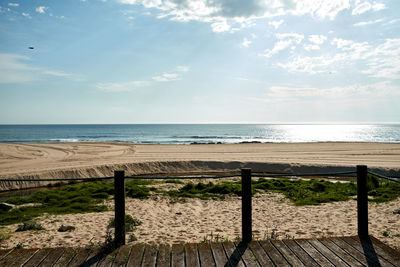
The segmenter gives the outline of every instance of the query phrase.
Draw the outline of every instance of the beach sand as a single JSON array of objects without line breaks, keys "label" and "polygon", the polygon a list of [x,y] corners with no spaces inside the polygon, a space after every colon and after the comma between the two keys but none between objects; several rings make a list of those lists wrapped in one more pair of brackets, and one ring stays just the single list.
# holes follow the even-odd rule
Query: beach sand
[{"label": "beach sand", "polygon": [[[166,243],[199,242],[206,240],[221,241],[227,239],[233,241],[241,236],[241,198],[233,197],[222,200],[210,200],[188,199],[184,202],[174,202],[166,197],[156,197],[144,200],[134,199],[127,199],[126,212],[136,218],[140,219],[143,223],[133,233],[127,233],[127,241],[130,234],[134,234],[138,240],[132,243],[139,242],[154,244]],[[357,204],[355,200],[322,204],[317,206],[295,206],[280,194],[273,193],[269,194],[256,195],[253,199],[253,233],[255,239],[269,239],[302,238],[357,235]],[[2,230],[11,233],[11,237],[0,244],[0,248],[11,248],[21,243],[24,247],[81,247],[104,242],[106,230],[109,221],[114,215],[113,211],[99,213],[75,214],[65,215],[46,215],[38,219],[46,230],[37,231],[15,232],[17,225],[11,225]],[[387,203],[379,204],[369,203],[369,230],[372,235],[391,246],[400,249],[400,215],[392,213],[395,209],[400,208],[400,199]],[[71,225],[77,228],[71,232],[60,232],[56,231],[62,224]],[[113,202],[108,203],[113,209]]]},{"label": "beach sand", "polygon": [[[254,171],[287,172],[308,172],[341,171],[353,170],[357,164],[363,164],[382,174],[400,176],[400,144],[388,143],[277,143],[255,144],[225,144],[181,145],[147,145],[123,143],[66,143],[38,144],[30,143],[20,144],[0,143],[0,178],[14,178],[23,177],[32,179],[47,178],[96,177],[112,176],[115,169],[125,170],[127,175],[146,174],[197,173],[235,171],[248,166]],[[19,189],[47,185],[43,182],[24,182],[14,183],[0,182],[0,190]]]}]

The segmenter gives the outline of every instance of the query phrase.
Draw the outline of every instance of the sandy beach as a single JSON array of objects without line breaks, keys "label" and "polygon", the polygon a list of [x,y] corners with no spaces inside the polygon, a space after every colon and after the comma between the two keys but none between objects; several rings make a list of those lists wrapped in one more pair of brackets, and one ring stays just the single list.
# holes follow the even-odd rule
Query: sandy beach
[{"label": "sandy beach", "polygon": [[[149,145],[122,143],[30,143],[20,144],[0,143],[0,178],[15,178],[22,177],[35,179],[42,178],[98,177],[112,176],[114,170],[119,169],[125,170],[127,175],[146,174],[188,173],[197,172],[203,173],[216,171],[220,172],[238,170],[243,167],[249,167],[256,171],[297,172],[340,171],[353,170],[357,164],[363,164],[383,174],[388,175],[400,176],[400,144],[388,143],[290,143],[234,144],[170,145]],[[46,183],[35,182],[6,183],[2,182],[0,186],[0,190],[16,189],[46,185]]]},{"label": "sandy beach", "polygon": [[[241,236],[241,203],[240,198],[232,197],[225,200],[210,200],[188,199],[184,202],[173,202],[169,199],[164,197],[158,197],[151,199],[142,200],[134,199],[127,199],[126,212],[136,218],[140,219],[143,223],[133,233],[127,233],[127,241],[130,234],[134,234],[138,240],[134,242],[143,242],[153,244],[167,243],[200,242],[207,240],[235,240]],[[340,202],[329,203],[317,206],[305,206],[297,207],[292,204],[280,194],[264,194],[256,196],[253,200],[253,234],[255,239],[263,239],[274,238],[278,239],[357,235],[357,204],[355,200]],[[13,236],[1,243],[0,248],[12,248],[21,243],[24,247],[54,247],[63,246],[82,247],[104,242],[108,222],[114,215],[113,210],[108,212],[67,215],[50,215],[44,216],[37,220],[46,230],[37,231],[15,232],[17,225],[7,226],[3,231],[9,232]],[[400,208],[400,199],[389,203],[379,204],[369,204],[369,233],[391,246],[400,249],[400,215],[392,213],[394,209]],[[58,232],[57,230],[62,224],[75,226],[75,230],[71,232]],[[108,202],[111,209],[114,203]]]},{"label": "sandy beach", "polygon": [[[352,170],[358,164],[365,164],[374,169],[386,174],[399,175],[400,157],[400,144],[378,143],[320,143],[274,144],[198,145],[144,145],[120,143],[69,143],[47,144],[11,144],[1,143],[0,148],[0,177],[56,178],[71,177],[88,177],[111,176],[114,169],[124,169],[129,174],[172,173],[201,173],[238,170],[242,167],[249,167],[259,171],[321,171]],[[138,238],[136,242],[162,243],[199,242],[206,240],[234,240],[241,236],[241,198],[231,197],[222,200],[211,200],[189,199],[185,201],[176,201],[164,196],[156,195],[148,199],[127,199],[126,212],[144,223],[132,233]],[[253,200],[253,229],[255,239],[282,238],[303,238],[329,236],[357,235],[357,213],[355,200],[329,203],[316,206],[308,206],[296,207],[279,193],[257,195]],[[15,232],[17,225],[10,225],[0,230],[12,236],[1,243],[1,248],[9,248],[21,244],[25,247],[85,246],[104,241],[107,223],[113,216],[113,201],[107,201],[110,211],[99,213],[60,215],[46,215],[37,219],[46,230],[39,231]],[[400,215],[392,213],[400,207],[400,199],[387,203],[379,204],[369,203],[370,233],[379,239],[394,247],[400,248]],[[3,183],[1,189],[6,189],[27,187],[27,183]],[[73,232],[57,232],[61,224],[72,225],[76,228]]]}]

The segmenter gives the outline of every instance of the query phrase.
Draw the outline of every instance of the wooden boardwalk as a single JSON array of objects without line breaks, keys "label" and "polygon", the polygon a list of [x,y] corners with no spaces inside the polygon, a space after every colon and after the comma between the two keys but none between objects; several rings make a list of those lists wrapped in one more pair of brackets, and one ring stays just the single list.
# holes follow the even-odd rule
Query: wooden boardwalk
[{"label": "wooden boardwalk", "polygon": [[247,245],[233,242],[188,244],[182,245],[160,245],[156,247],[147,245],[123,246],[108,254],[103,255],[99,253],[99,248],[57,248],[0,250],[0,266],[155,266],[159,267],[166,266],[191,266],[195,267],[222,266],[358,266],[400,266],[400,253],[384,244],[372,236],[362,241],[356,236],[351,237],[339,237],[316,239],[298,239],[263,241],[253,241]]}]

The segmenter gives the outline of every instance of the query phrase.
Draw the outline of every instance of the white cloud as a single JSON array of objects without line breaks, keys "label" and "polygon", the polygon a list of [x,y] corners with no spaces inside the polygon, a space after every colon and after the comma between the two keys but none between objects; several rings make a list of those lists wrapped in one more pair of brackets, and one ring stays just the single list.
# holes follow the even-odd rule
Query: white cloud
[{"label": "white cloud", "polygon": [[375,1],[372,5],[370,2],[366,1],[367,2],[357,3],[356,7],[352,10],[352,15],[359,15],[371,10],[376,11],[378,11],[386,8],[385,4],[381,3],[376,3]]},{"label": "white cloud", "polygon": [[182,78],[182,74],[189,71],[189,67],[187,66],[178,66],[175,72],[168,73],[164,73],[160,75],[152,77],[153,80],[159,82],[167,82],[179,80]]},{"label": "white cloud", "polygon": [[309,35],[309,36],[308,40],[313,43],[319,45],[323,44],[327,39],[327,37],[323,35]]},{"label": "white cloud", "polygon": [[281,25],[285,22],[284,21],[282,18],[281,20],[273,21],[269,21],[268,24],[272,26],[276,29],[278,29],[280,25]]},{"label": "white cloud", "polygon": [[383,22],[383,19],[376,19],[378,20],[364,21],[353,24],[353,26],[359,27],[362,26],[370,25],[378,23]]},{"label": "white cloud", "polygon": [[319,50],[320,48],[320,46],[315,44],[306,44],[303,46],[305,50],[310,51],[315,50]]},{"label": "white cloud", "polygon": [[[200,21],[210,23],[214,32],[223,32],[230,31],[233,27],[238,29],[254,25],[252,21],[262,18],[272,18],[289,14],[298,16],[307,15],[320,19],[334,19],[340,11],[351,9],[350,0],[337,0],[333,1],[315,0],[268,0],[264,1],[258,0],[239,1],[223,0],[159,0],[114,0],[122,4],[141,5],[146,8],[152,8],[158,12],[157,18],[167,18],[178,21]],[[278,28],[283,22],[283,20],[270,21],[270,25]],[[234,27],[235,23],[240,26]]]},{"label": "white cloud", "polygon": [[49,8],[45,6],[40,6],[36,8],[35,11],[42,14],[46,13],[46,10]]},{"label": "white cloud", "polygon": [[278,39],[278,42],[276,42],[273,48],[265,50],[264,54],[261,55],[264,56],[268,58],[272,57],[273,55],[279,53],[279,52],[289,48],[292,50],[294,50],[296,46],[294,45],[299,44],[300,44],[304,38],[304,35],[295,33],[287,33],[283,34],[276,34],[276,38]]},{"label": "white cloud", "polygon": [[98,83],[94,86],[98,89],[102,91],[109,92],[123,92],[130,91],[147,86],[150,84],[148,81],[129,81],[131,82],[115,83]]},{"label": "white cloud", "polygon": [[8,3],[8,6],[17,7],[19,6],[19,3]]},{"label": "white cloud", "polygon": [[242,42],[242,46],[245,47],[249,47],[249,46],[252,42],[253,41],[246,39],[248,38],[244,38]]},{"label": "white cloud", "polygon": [[31,19],[32,18],[29,13],[22,12],[22,14],[21,12],[22,16],[27,17],[25,18],[30,18]]}]

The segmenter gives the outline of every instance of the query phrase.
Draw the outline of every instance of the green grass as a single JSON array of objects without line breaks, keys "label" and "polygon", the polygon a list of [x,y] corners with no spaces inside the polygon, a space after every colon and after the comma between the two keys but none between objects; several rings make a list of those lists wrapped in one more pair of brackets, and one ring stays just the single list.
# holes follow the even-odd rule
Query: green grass
[{"label": "green grass", "polygon": [[[126,232],[131,232],[137,229],[136,228],[136,227],[142,224],[142,223],[143,222],[138,219],[134,218],[130,215],[126,214],[128,215],[125,215],[125,228]],[[115,218],[111,218],[108,225],[109,228],[115,228]]]},{"label": "green grass", "polygon": [[[0,225],[5,225],[27,221],[46,213],[51,214],[67,214],[93,212],[99,212],[106,211],[107,207],[101,204],[102,200],[109,199],[114,193],[114,183],[102,181],[100,182],[92,182],[69,185],[64,187],[51,190],[38,191],[26,198],[13,197],[5,201],[8,203],[18,205],[30,203],[37,203],[40,205],[16,208],[9,211],[0,211]],[[136,180],[126,182],[126,193],[127,197],[136,198],[145,198],[149,196],[151,188],[146,187],[140,184],[151,184],[150,181]]]},{"label": "green grass", "polygon": [[44,230],[44,229],[41,224],[37,222],[32,220],[33,221],[28,221],[21,223],[23,224],[18,225],[18,229],[17,227],[16,232],[32,230]]}]

